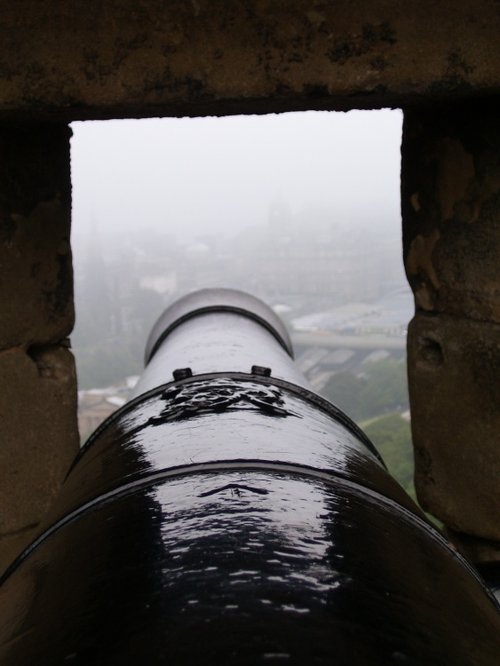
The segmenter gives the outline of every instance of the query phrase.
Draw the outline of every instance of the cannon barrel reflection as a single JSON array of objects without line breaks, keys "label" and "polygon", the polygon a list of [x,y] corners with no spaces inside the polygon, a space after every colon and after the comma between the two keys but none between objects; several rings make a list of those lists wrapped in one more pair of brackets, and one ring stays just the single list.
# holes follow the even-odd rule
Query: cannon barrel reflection
[{"label": "cannon barrel reflection", "polygon": [[371,443],[346,415],[313,392],[294,364],[289,336],[278,317],[259,300],[234,290],[205,290],[188,296],[167,309],[152,331],[146,349],[146,368],[131,400],[101,425],[84,446],[68,474],[60,496],[39,538],[9,567],[0,584],[0,663],[4,666],[72,664],[390,664],[497,665],[500,652],[499,610],[475,571],[443,539],[389,474]]}]

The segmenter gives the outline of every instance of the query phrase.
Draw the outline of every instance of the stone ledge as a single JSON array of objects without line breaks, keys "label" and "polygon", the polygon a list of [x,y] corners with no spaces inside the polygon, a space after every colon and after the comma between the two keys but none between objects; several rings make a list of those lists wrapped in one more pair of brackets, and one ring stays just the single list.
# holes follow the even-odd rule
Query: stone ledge
[{"label": "stone ledge", "polygon": [[[227,100],[238,107],[238,100],[281,100],[282,110],[296,108],[307,98],[314,109],[316,99],[335,100],[344,108],[372,108],[434,100],[497,94],[500,89],[498,62],[498,38],[500,22],[496,0],[463,0],[450,10],[449,0],[422,0],[409,6],[396,0],[373,0],[322,2],[311,5],[310,0],[230,2],[219,3],[215,12],[212,0],[183,1],[143,0],[82,3],[53,1],[41,3],[19,0],[15,3],[3,1],[0,34],[0,69],[3,75],[0,114],[30,113],[39,117],[47,108],[56,119],[170,115],[172,108],[192,116],[205,112],[210,103]],[[221,103],[218,113],[229,113]]]}]

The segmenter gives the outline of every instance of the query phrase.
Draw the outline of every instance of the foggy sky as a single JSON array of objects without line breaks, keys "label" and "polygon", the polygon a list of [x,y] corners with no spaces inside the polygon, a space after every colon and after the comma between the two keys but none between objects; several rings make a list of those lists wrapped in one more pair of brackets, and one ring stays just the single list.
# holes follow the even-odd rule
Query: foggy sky
[{"label": "foggy sky", "polygon": [[315,112],[254,116],[76,122],[72,124],[73,239],[77,244],[88,236],[92,228],[118,233],[131,229],[161,228],[187,241],[207,233],[236,232],[246,227],[266,223],[270,205],[273,201],[287,202],[294,214],[309,205],[330,207],[351,224],[362,224],[383,217],[394,234],[399,232],[399,208],[400,148],[402,115],[400,111],[351,111],[347,113]]}]

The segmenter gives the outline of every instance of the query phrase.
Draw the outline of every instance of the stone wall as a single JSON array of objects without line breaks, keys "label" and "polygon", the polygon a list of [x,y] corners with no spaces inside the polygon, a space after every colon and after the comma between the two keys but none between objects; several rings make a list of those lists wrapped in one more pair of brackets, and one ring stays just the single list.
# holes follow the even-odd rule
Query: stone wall
[{"label": "stone wall", "polygon": [[404,253],[408,278],[415,294],[416,315],[411,324],[408,337],[409,369],[413,438],[415,450],[417,491],[421,503],[455,532],[460,543],[460,532],[500,542],[500,271],[500,110],[497,105],[484,103],[406,112],[404,122],[402,180],[402,205],[404,220]]},{"label": "stone wall", "polygon": [[78,448],[76,424],[76,386],[74,365],[67,339],[74,322],[70,237],[70,209],[69,130],[65,125],[2,126],[0,133],[0,276],[0,417],[1,431],[0,462],[0,569],[13,554],[32,537],[57,492],[68,467]]},{"label": "stone wall", "polygon": [[499,308],[498,166],[499,142],[493,103],[500,93],[499,16],[497,0],[422,0],[416,3],[397,0],[235,0],[229,3],[215,0],[46,0],[0,0],[0,380],[0,422],[3,434],[0,450],[0,566],[31,536],[55,494],[77,446],[75,376],[67,339],[73,325],[70,213],[69,123],[72,119],[278,112],[298,109],[405,108],[402,184],[406,266],[418,309],[409,334],[409,371],[419,497],[430,510],[442,518],[462,543],[478,538],[483,552],[494,552],[490,540],[500,540],[499,492],[494,481],[498,471],[498,346]]},{"label": "stone wall", "polygon": [[194,115],[265,112],[310,108],[369,108],[418,104],[424,99],[449,99],[498,93],[499,84],[498,53],[499,16],[497,0],[355,0],[131,0],[44,0],[0,0],[0,71],[2,78],[0,115],[24,114],[61,119],[146,116],[179,114]]}]

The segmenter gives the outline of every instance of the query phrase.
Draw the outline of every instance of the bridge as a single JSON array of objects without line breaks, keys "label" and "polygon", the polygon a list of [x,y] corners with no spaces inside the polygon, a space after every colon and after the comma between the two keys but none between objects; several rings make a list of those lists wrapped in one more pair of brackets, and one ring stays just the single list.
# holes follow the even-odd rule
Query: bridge
[{"label": "bridge", "polygon": [[319,347],[331,349],[343,348],[354,349],[375,350],[379,349],[390,350],[406,350],[406,337],[378,335],[342,335],[331,332],[296,332],[292,334],[292,340],[295,348],[302,347]]}]

